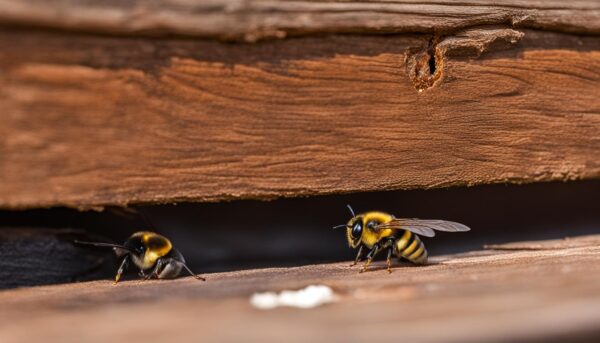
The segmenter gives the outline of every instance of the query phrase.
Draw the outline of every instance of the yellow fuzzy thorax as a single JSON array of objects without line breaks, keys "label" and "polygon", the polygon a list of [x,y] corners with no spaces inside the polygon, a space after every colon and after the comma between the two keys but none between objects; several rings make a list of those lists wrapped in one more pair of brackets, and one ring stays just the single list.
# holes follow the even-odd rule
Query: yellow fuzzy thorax
[{"label": "yellow fuzzy thorax", "polygon": [[172,245],[170,241],[165,237],[161,235],[151,232],[141,232],[141,238],[142,242],[146,248],[143,260],[143,268],[146,269],[153,267],[158,259],[164,256],[169,253],[172,249]]},{"label": "yellow fuzzy thorax", "polygon": [[361,239],[364,245],[370,248],[379,241],[383,238],[387,237],[393,234],[393,229],[384,229],[376,231],[370,230],[367,226],[368,222],[375,221],[379,224],[387,223],[394,219],[392,215],[382,212],[372,211],[374,212],[368,212],[362,215],[363,221],[363,233]]}]

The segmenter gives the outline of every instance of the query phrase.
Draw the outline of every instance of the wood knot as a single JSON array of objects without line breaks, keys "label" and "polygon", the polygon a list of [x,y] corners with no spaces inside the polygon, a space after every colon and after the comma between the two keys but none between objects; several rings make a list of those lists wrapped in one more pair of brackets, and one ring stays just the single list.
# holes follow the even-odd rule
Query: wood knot
[{"label": "wood knot", "polygon": [[406,62],[407,72],[416,90],[420,92],[433,86],[442,76],[443,64],[443,59],[437,48],[438,37],[433,37],[426,48],[411,51],[410,50],[406,56]]},{"label": "wood knot", "polygon": [[524,35],[524,33],[513,29],[499,26],[482,26],[465,29],[444,37],[433,36],[426,46],[410,49],[406,55],[406,62],[407,73],[415,88],[420,92],[434,86],[443,75],[444,64],[449,58],[456,59],[467,59],[479,58],[488,53],[515,48]]}]

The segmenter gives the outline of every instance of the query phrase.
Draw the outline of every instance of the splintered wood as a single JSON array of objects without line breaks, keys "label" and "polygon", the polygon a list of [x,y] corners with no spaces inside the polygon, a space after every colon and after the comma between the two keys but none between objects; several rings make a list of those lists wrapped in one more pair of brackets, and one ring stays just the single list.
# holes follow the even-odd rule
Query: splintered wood
[{"label": "splintered wood", "polygon": [[[350,268],[348,262],[290,268],[276,268],[209,274],[205,283],[188,277],[172,281],[127,281],[115,286],[110,280],[0,291],[0,342],[42,341],[48,342],[167,341],[298,341],[377,341],[448,342],[523,341],[558,341],[565,340],[597,341],[600,337],[600,235],[554,241],[513,243],[497,249],[434,257],[430,265],[422,267],[398,265],[390,276],[385,270],[383,261],[376,263],[370,272],[359,274],[358,267]],[[252,308],[249,297],[256,292],[302,289],[310,285],[326,285],[334,290],[335,302],[311,309],[283,308],[260,310]]]}]

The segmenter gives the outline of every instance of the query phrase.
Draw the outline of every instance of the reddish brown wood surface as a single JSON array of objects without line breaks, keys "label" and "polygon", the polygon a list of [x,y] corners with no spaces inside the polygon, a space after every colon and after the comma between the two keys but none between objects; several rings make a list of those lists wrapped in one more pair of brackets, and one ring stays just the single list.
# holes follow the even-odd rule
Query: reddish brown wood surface
[{"label": "reddish brown wood surface", "polygon": [[[282,342],[330,341],[489,342],[507,341],[562,342],[596,342],[600,336],[600,239],[597,235],[564,240],[511,244],[513,251],[491,250],[432,257],[431,265],[422,267],[398,265],[390,275],[385,270],[384,261],[376,262],[370,272],[359,274],[358,267],[349,267],[349,262],[288,268],[276,268],[208,274],[206,283],[188,277],[172,281],[127,281],[114,286],[110,280],[102,281],[18,289],[0,292],[0,340],[4,343],[33,341],[56,342],[95,342],[202,341],[235,342],[241,341]],[[250,295],[256,292],[300,289],[312,284],[328,285],[338,297],[334,303],[311,309],[281,308],[265,311],[254,309],[249,302]]]},{"label": "reddish brown wood surface", "polygon": [[116,38],[8,29],[0,30],[0,105],[3,111],[0,132],[0,207],[25,207],[63,205],[83,207],[144,202],[205,201],[244,198],[260,198],[502,182],[525,182],[600,177],[600,40],[594,36],[582,36],[494,27],[468,30],[432,41],[430,36],[332,36],[247,44],[229,44],[198,40]]},{"label": "reddish brown wood surface", "polygon": [[576,33],[600,33],[600,3],[593,0],[550,0],[542,1],[512,0],[495,1],[489,0],[473,0],[461,1],[443,0],[339,1],[255,0],[200,0],[167,1],[121,0],[111,1],[93,0],[89,1],[65,0],[0,0],[0,23],[45,27],[110,34],[183,35],[254,41],[264,38],[281,38],[285,36],[328,33],[395,33],[418,32],[452,32],[469,26],[503,24],[523,28],[533,28]]}]

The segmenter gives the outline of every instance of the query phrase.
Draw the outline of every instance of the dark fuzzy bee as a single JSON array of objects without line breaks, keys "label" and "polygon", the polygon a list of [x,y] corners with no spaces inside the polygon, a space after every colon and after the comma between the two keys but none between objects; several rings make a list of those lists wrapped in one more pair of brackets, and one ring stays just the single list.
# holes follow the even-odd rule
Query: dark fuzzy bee
[{"label": "dark fuzzy bee", "polygon": [[200,280],[205,281],[205,279],[192,272],[187,266],[183,255],[176,249],[172,245],[169,239],[157,233],[146,231],[141,231],[133,234],[121,245],[109,243],[74,241],[79,244],[90,245],[100,247],[111,247],[115,252],[120,263],[115,279],[115,283],[118,283],[123,273],[132,262],[140,271],[140,276],[147,280],[152,278],[163,279],[169,279],[176,278],[184,268],[191,275]]},{"label": "dark fuzzy bee", "polygon": [[397,218],[390,214],[384,212],[372,211],[356,215],[348,204],[352,217],[347,224],[338,225],[333,228],[346,228],[349,247],[359,249],[356,257],[353,266],[364,259],[363,254],[365,248],[369,250],[366,256],[367,260],[360,272],[365,272],[376,255],[383,250],[387,250],[387,271],[391,274],[391,259],[393,255],[416,264],[426,264],[428,257],[427,250],[418,235],[429,237],[435,236],[434,230],[452,232],[470,231],[469,227],[459,223],[441,220],[425,220],[419,219]]}]

